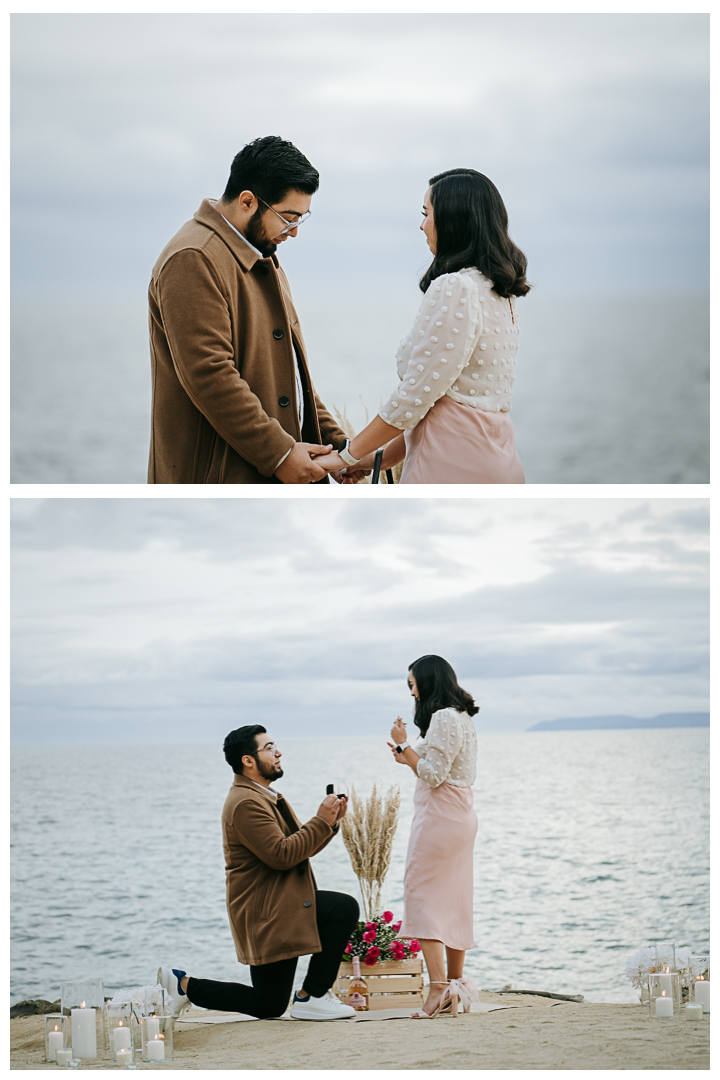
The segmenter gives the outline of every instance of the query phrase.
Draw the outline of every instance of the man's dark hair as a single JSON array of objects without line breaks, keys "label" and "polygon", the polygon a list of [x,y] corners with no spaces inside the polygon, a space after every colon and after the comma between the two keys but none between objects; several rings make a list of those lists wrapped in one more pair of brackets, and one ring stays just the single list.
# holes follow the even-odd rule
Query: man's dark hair
[{"label": "man's dark hair", "polygon": [[235,774],[242,775],[243,771],[242,757],[248,754],[257,760],[257,747],[256,736],[267,731],[262,725],[246,725],[230,732],[224,740],[223,749],[226,760]]},{"label": "man's dark hair", "polygon": [[319,188],[319,173],[293,144],[276,136],[266,136],[248,143],[234,158],[223,199],[226,203],[234,200],[245,190],[249,190],[257,197],[270,205],[282,201],[292,189],[312,196]]}]

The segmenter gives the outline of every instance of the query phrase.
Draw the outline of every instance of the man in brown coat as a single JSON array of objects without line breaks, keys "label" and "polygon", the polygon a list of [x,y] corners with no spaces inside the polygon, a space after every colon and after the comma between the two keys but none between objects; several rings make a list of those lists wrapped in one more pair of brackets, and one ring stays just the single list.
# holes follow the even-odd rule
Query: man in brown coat
[{"label": "man in brown coat", "polygon": [[310,215],[311,199],[319,184],[318,172],[292,144],[271,135],[248,144],[235,157],[222,200],[205,199],[194,216],[167,244],[153,270],[149,290],[152,397],[151,441],[148,482],[186,484],[309,483],[328,480],[322,456],[343,443],[346,437],[315,392],[309,373],[304,343],[287,279],[275,255],[278,245],[297,235],[298,228]]},{"label": "man in brown coat", "polygon": [[223,750],[235,776],[222,813],[228,910],[238,960],[250,966],[252,986],[189,977],[181,968],[160,967],[157,980],[167,989],[177,1015],[189,1002],[204,1008],[238,1012],[262,1018],[279,1017],[286,1011],[299,955],[312,955],[301,989],[294,995],[291,1014],[295,1019],[321,1020],[354,1018],[354,1009],[340,1002],[331,990],[351,933],[358,923],[358,901],[346,894],[318,890],[308,858],[322,850],[337,833],[347,805],[345,796],[327,795],[314,816],[302,826],[285,799],[270,784],[283,776],[280,752],[262,725],[249,725],[228,734]]}]

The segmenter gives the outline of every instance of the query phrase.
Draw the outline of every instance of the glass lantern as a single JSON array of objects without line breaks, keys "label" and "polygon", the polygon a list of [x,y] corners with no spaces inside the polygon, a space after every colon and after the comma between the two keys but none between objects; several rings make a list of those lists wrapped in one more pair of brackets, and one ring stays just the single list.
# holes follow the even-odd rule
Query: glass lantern
[{"label": "glass lantern", "polygon": [[61,1014],[45,1014],[45,1061],[55,1063],[57,1051],[68,1049],[69,1045],[69,1036],[68,1017]]},{"label": "glass lantern", "polygon": [[648,979],[650,1017],[660,1019],[677,1019],[680,1014],[681,992],[679,972],[663,971],[649,974]]},{"label": "glass lantern", "polygon": [[142,1054],[142,1062],[147,1063],[163,1064],[172,1062],[173,1054],[173,1016],[141,1016],[140,1023]]},{"label": "glass lantern", "polygon": [[102,981],[97,980],[61,983],[61,1012],[70,1018],[71,1043],[74,1059],[97,1059],[97,1048],[102,1039],[102,1023],[104,1012],[104,994]]},{"label": "glass lantern", "polygon": [[[106,1021],[107,1041],[111,1059],[115,1063],[126,1064],[134,1058],[134,1043],[135,1043],[132,1020],[132,1011],[130,1003],[125,1003],[113,1006],[109,1004],[106,1008]],[[118,1056],[118,1051],[129,1051],[129,1053],[122,1053]]]}]

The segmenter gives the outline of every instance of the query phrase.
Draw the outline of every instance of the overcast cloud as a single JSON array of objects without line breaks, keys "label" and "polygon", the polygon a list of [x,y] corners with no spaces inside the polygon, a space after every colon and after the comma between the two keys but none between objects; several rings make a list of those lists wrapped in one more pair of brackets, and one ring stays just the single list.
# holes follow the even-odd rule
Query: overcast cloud
[{"label": "overcast cloud", "polygon": [[480,730],[520,730],[541,719],[621,713],[643,716],[707,708],[707,502],[703,500],[401,500],[394,503],[298,500],[62,500],[13,500],[13,710],[15,743],[207,741],[244,722],[262,722],[284,735],[381,734],[397,712],[411,717],[404,679],[408,663],[426,651],[446,655],[481,705]]},{"label": "overcast cloud", "polygon": [[434,172],[461,165],[479,168],[496,182],[508,205],[514,238],[530,254],[530,279],[545,289],[707,289],[708,163],[708,17],[704,15],[484,15],[31,15],[12,18],[13,274],[17,293],[139,293],[145,290],[152,265],[163,246],[206,196],[221,195],[233,155],[251,138],[273,133],[293,140],[321,171],[321,187],[301,239],[285,245],[282,256],[297,290],[371,288],[389,284],[412,293],[427,252],[417,227],[426,181]]}]

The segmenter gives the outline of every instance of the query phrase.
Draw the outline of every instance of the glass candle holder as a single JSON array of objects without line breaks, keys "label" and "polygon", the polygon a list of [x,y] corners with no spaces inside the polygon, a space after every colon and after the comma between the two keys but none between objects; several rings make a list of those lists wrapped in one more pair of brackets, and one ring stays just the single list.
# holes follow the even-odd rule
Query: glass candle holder
[{"label": "glass candle holder", "polygon": [[142,1062],[147,1063],[168,1063],[172,1061],[173,1053],[173,1016],[148,1016],[140,1018],[140,1023],[142,1050]]},{"label": "glass candle holder", "polygon": [[57,1051],[67,1049],[69,1044],[68,1018],[60,1014],[46,1014],[45,1019],[45,1062],[56,1062]]},{"label": "glass candle holder", "polygon": [[677,1019],[680,1014],[680,978],[678,972],[666,972],[652,973],[648,976],[650,1017],[660,1019]]},{"label": "glass candle holder", "polygon": [[710,981],[700,974],[694,981],[691,987],[691,1001],[702,1005],[704,1013],[710,1014]]},{"label": "glass candle holder", "polygon": [[[129,1003],[116,1006],[106,1006],[106,1028],[108,1049],[113,1062],[118,1062],[117,1051],[129,1051],[132,1061],[134,1049],[134,1038],[131,1006]],[[120,1059],[121,1064],[126,1064],[128,1059],[127,1054],[123,1053]]]},{"label": "glass candle holder", "polygon": [[703,1016],[703,1008],[702,1004],[694,1002],[688,1002],[685,1006],[685,1019],[694,1021],[701,1020]]},{"label": "glass candle holder", "polygon": [[97,1047],[102,1038],[102,1021],[104,1010],[104,994],[102,980],[87,980],[61,983],[61,1012],[70,1018],[71,1043],[74,1059],[92,1059],[97,1057]]},{"label": "glass candle holder", "polygon": [[69,1047],[57,1051],[56,1056],[56,1062],[58,1065],[67,1067],[69,1066],[69,1062],[72,1058],[72,1051]]},{"label": "glass candle holder", "polygon": [[691,954],[689,958],[689,966],[694,980],[703,975],[705,981],[710,981],[710,956],[707,954]]}]

